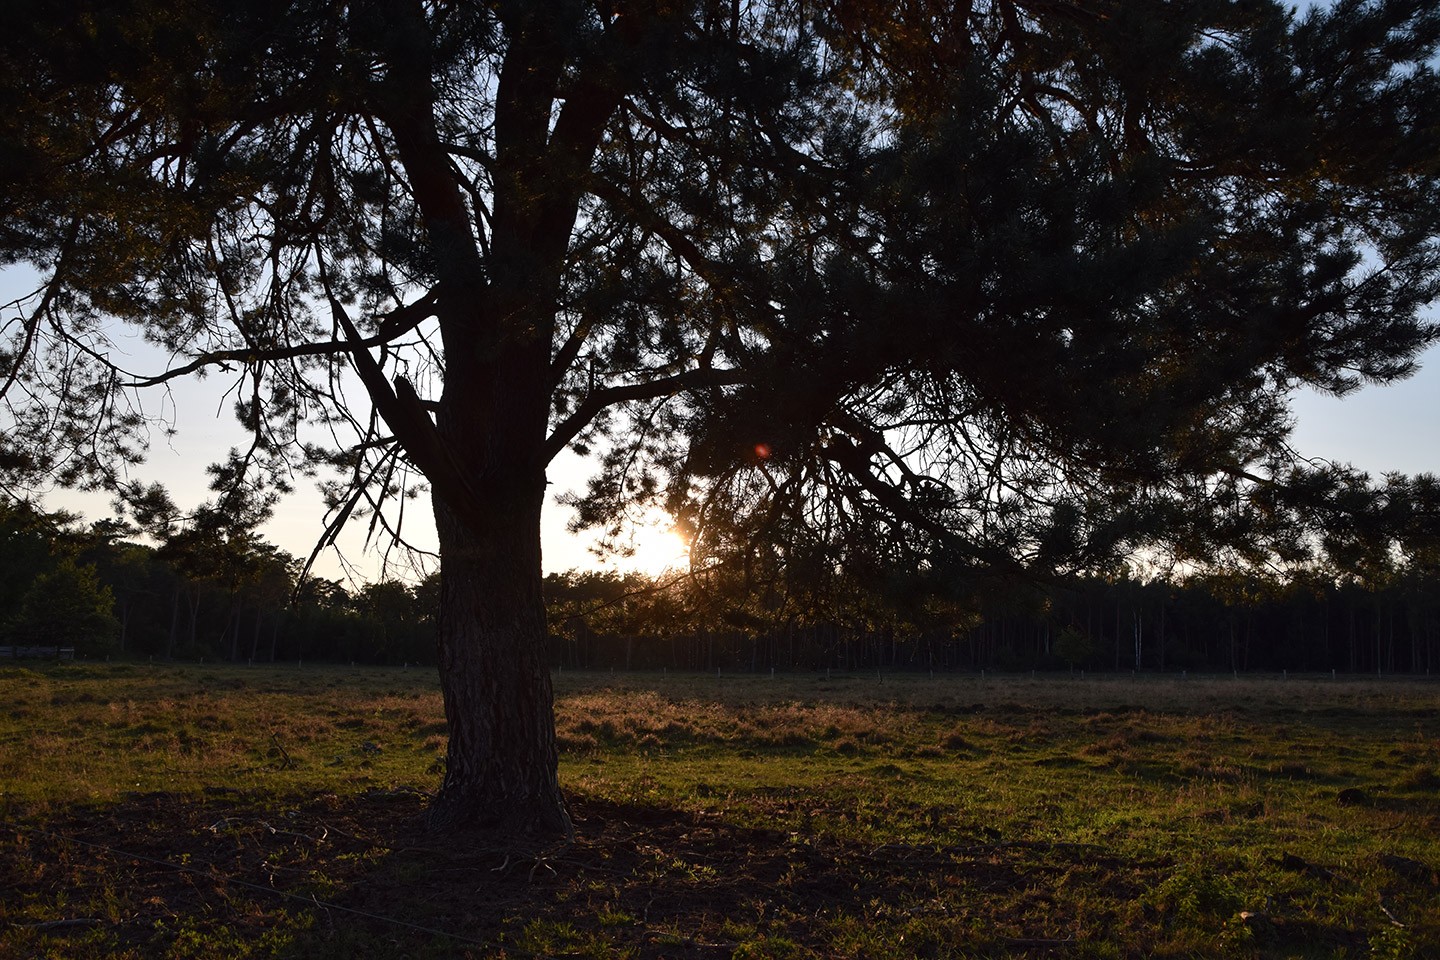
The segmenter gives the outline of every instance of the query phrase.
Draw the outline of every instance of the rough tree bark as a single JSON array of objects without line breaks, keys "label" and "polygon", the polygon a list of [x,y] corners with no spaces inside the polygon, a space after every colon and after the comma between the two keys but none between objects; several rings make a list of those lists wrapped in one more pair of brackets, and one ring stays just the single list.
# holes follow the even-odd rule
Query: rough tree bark
[{"label": "rough tree bark", "polygon": [[543,385],[548,358],[548,311],[538,310],[535,323],[505,326],[525,332],[496,341],[474,332],[492,329],[496,313],[512,320],[525,309],[519,299],[492,289],[476,313],[442,314],[442,327],[470,331],[459,340],[466,346],[448,351],[446,384],[436,412],[436,430],[464,489],[433,497],[442,564],[439,639],[440,676],[449,733],[445,778],[430,811],[430,825],[439,831],[473,826],[546,836],[571,835],[571,822],[559,788],[551,680],[546,653],[548,632],[543,602],[540,523],[546,487],[543,453],[549,407]]},{"label": "rough tree bark", "polygon": [[445,778],[430,811],[430,825],[439,831],[475,825],[515,832],[570,833],[570,821],[558,785],[551,684],[545,653],[547,632],[541,595],[539,513],[543,484],[527,502],[495,504],[495,526],[484,536],[476,536],[438,500],[435,508],[443,558],[439,650],[441,679],[449,736]]}]

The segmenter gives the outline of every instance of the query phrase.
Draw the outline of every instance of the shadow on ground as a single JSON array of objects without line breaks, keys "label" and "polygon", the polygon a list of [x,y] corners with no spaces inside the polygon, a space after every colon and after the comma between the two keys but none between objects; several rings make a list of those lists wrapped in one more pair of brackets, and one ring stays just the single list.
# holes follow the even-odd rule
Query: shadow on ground
[{"label": "shadow on ground", "polygon": [[[374,791],[350,797],[328,795],[280,802],[219,789],[202,798],[141,794],[103,810],[50,812],[43,826],[9,812],[0,857],[0,884],[13,894],[0,931],[0,955],[129,956],[479,957],[1140,956],[1163,940],[1167,920],[1142,904],[1174,864],[1129,861],[1088,845],[1021,842],[988,835],[967,846],[859,845],[828,838],[732,826],[717,815],[576,799],[577,839],[568,845],[503,844],[479,834],[439,838],[420,828],[425,799],[419,793]],[[1311,926],[1262,931],[1342,956],[1365,946],[1352,930]]]}]

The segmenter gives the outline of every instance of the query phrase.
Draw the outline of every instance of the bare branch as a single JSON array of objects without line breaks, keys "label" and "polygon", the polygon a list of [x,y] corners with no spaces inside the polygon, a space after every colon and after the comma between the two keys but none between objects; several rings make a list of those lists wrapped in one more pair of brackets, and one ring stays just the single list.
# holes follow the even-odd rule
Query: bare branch
[{"label": "bare branch", "polygon": [[158,385],[208,367],[234,362],[249,364],[288,360],[311,356],[332,356],[389,344],[397,340],[434,314],[438,298],[433,291],[414,303],[402,306],[381,317],[379,332],[373,337],[342,341],[316,342],[264,349],[249,348],[206,352],[188,363],[151,377],[139,378],[119,385],[128,388],[140,388]]},{"label": "bare branch", "polygon": [[728,369],[700,368],[655,380],[606,388],[593,393],[582,402],[574,413],[559,424],[542,447],[542,462],[548,463],[605,408],[624,402],[670,397],[692,390],[708,387],[735,386],[747,381],[751,375],[738,370]]},{"label": "bare branch", "polygon": [[344,307],[334,296],[328,272],[322,260],[318,269],[335,321],[345,333],[355,369],[370,396],[376,410],[391,428],[399,442],[420,467],[435,489],[455,513],[477,529],[484,529],[477,512],[480,500],[455,462],[448,447],[424,409],[416,403],[407,403],[392,387],[381,367],[370,354]]},{"label": "bare branch", "polygon": [[43,287],[44,292],[40,302],[27,318],[23,322],[25,329],[25,338],[19,353],[14,357],[12,367],[0,392],[0,400],[5,397],[19,376],[21,369],[33,348],[35,337],[41,316],[48,310],[60,285],[60,276],[79,231],[80,218],[73,218],[50,279]]}]

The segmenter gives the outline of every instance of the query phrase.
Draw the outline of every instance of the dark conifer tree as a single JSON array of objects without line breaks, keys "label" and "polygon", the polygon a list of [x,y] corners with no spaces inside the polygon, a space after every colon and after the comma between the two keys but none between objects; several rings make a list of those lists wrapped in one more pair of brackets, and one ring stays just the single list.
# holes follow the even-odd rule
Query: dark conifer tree
[{"label": "dark conifer tree", "polygon": [[[282,480],[296,459],[336,467],[332,522],[390,502],[418,475],[432,490],[443,564],[439,657],[451,742],[433,822],[568,829],[557,781],[538,532],[547,464],[566,447],[603,455],[581,519],[605,525],[636,501],[663,499],[695,530],[697,558],[745,558],[756,541],[785,569],[911,569],[948,582],[986,571],[1084,570],[1143,543],[1169,544],[1198,559],[1309,548],[1285,532],[1334,486],[1298,472],[1286,448],[1288,390],[1303,383],[1338,392],[1403,375],[1434,333],[1418,311],[1436,295],[1437,11],[1424,0],[1346,1],[1296,19],[1276,2],[1025,0],[929,3],[544,0],[319,3],[308,0],[78,2],[18,18],[0,65],[0,254],[41,266],[45,285],[7,323],[0,379],[7,420],[0,461],[16,483],[43,473],[126,490],[122,465],[141,456],[146,420],[133,392],[207,369],[238,378],[237,416],[254,437],[223,474],[236,483]],[[109,344],[117,321],[134,323],[174,361],[165,371],[126,371]]]}]

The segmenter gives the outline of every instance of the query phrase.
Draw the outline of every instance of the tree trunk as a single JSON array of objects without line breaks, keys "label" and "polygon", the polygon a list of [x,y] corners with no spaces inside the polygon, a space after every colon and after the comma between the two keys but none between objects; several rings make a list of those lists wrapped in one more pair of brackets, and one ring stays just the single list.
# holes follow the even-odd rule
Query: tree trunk
[{"label": "tree trunk", "polygon": [[1159,659],[1159,669],[1162,674],[1166,668],[1166,602],[1162,599],[1160,610],[1159,639],[1158,653]]},{"label": "tree trunk", "polygon": [[201,599],[199,586],[192,585],[189,589],[193,590],[193,594],[187,594],[186,599],[190,615],[188,640],[190,653],[194,655],[198,646],[198,612]]},{"label": "tree trunk", "polygon": [[255,613],[255,619],[250,658],[252,662],[258,659],[258,653],[262,627],[263,615],[263,611],[258,601]]},{"label": "tree trunk", "polygon": [[[541,569],[540,531],[551,398],[555,319],[568,248],[585,189],[581,176],[625,93],[615,76],[597,78],[590,95],[566,101],[559,119],[553,117],[564,66],[546,4],[518,16],[528,25],[509,47],[495,91],[495,166],[488,252],[476,250],[471,212],[433,120],[435,90],[426,48],[397,47],[389,80],[388,102],[404,106],[384,118],[395,137],[397,158],[409,177],[432,249],[441,301],[436,313],[445,350],[444,386],[438,402],[428,409],[403,377],[392,394],[377,366],[366,368],[371,393],[385,402],[382,414],[431,481],[441,558],[439,670],[449,733],[446,776],[431,809],[431,827],[444,830],[469,825],[509,831],[573,835],[571,822],[559,789]],[[423,35],[428,28],[418,5],[400,5],[410,21],[397,37]],[[558,145],[549,142],[553,119]]]},{"label": "tree trunk", "polygon": [[172,618],[166,652],[166,659],[170,660],[174,658],[179,627],[180,595],[180,587],[177,583],[173,597],[172,612]]},{"label": "tree trunk", "polygon": [[[547,621],[543,604],[540,526],[546,483],[542,454],[548,408],[544,383],[549,351],[544,342],[524,339],[488,354],[471,344],[452,356],[435,423],[463,483],[463,510],[437,494],[433,500],[442,565],[437,659],[449,734],[446,774],[429,813],[432,830],[481,827],[506,834],[573,836],[571,821],[559,788],[551,680],[547,657]],[[499,315],[517,315],[515,309],[500,309]]]},{"label": "tree trunk", "polygon": [[543,495],[543,483],[523,504],[494,505],[491,528],[482,537],[460,524],[438,499],[435,509],[442,555],[439,643],[440,676],[449,733],[446,775],[429,814],[432,828],[444,830],[473,826],[525,833],[571,833],[571,823],[558,786],[551,678],[545,659],[546,624],[541,593],[539,516]]},{"label": "tree trunk", "polygon": [[231,651],[230,658],[232,662],[238,662],[238,657],[240,637],[240,604],[232,590],[231,597],[230,611],[222,637],[222,646],[225,635],[229,635],[231,640]]}]

